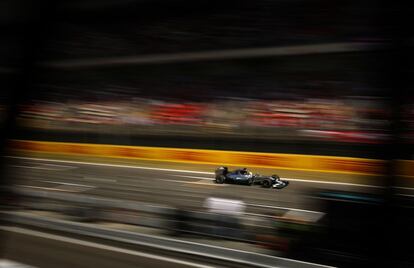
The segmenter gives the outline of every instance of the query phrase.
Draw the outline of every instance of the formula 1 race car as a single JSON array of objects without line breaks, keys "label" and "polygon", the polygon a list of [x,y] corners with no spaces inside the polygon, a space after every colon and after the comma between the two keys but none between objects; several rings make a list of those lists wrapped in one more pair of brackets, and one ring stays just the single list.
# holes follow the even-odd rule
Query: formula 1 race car
[{"label": "formula 1 race car", "polygon": [[273,188],[280,189],[284,188],[289,185],[289,181],[281,180],[279,176],[275,175],[269,176],[264,176],[257,174],[253,175],[253,173],[249,171],[245,168],[241,169],[237,169],[233,171],[229,171],[227,167],[220,167],[215,170],[215,182],[219,184],[225,183],[229,183],[250,185],[257,184],[263,187],[268,188],[272,187]]}]

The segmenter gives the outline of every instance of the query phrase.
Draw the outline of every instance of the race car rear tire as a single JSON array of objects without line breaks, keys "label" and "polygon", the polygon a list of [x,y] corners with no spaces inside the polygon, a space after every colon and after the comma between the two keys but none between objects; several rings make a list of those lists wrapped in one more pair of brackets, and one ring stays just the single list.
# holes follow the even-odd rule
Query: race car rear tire
[{"label": "race car rear tire", "polygon": [[271,182],[270,180],[266,179],[267,180],[263,180],[262,185],[262,187],[266,188],[270,188],[272,183]]},{"label": "race car rear tire", "polygon": [[225,176],[224,175],[220,175],[216,177],[215,182],[219,184],[223,184],[225,180]]}]

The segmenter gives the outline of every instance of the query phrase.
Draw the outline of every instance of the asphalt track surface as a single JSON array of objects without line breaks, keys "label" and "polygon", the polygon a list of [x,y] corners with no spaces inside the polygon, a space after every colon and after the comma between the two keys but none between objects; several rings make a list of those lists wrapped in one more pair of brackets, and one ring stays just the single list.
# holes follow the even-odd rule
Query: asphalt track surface
[{"label": "asphalt track surface", "polygon": [[[201,268],[224,267],[222,266],[206,264],[201,261],[186,260],[181,257],[166,256],[158,253],[151,253],[132,248],[128,248],[118,245],[111,245],[65,236],[26,229],[18,227],[0,226],[0,235],[3,239],[2,254],[3,259],[27,265],[31,268],[38,267],[53,268],[58,267],[62,268],[85,267],[99,267],[106,268],[121,267],[125,268],[134,267],[146,267],[197,268]],[[20,266],[14,266],[3,264],[4,268],[17,268]]]},{"label": "asphalt track surface", "polygon": [[[312,213],[324,210],[316,200],[308,195],[317,189],[332,189],[369,192],[381,191],[380,186],[369,182],[379,182],[380,178],[364,177],[353,175],[325,174],[305,172],[285,171],[278,171],[266,169],[253,169],[253,171],[265,174],[279,174],[292,182],[287,188],[281,190],[267,189],[257,186],[231,185],[227,184],[221,185],[213,183],[213,166],[170,163],[157,163],[145,161],[132,161],[51,155],[32,154],[7,157],[9,175],[13,180],[14,185],[28,189],[35,189],[132,200],[191,209],[203,209],[203,203],[207,197],[216,196],[242,200],[247,204],[247,212],[261,214],[272,214],[279,209],[293,209],[302,210]],[[2,248],[2,258],[37,267],[197,267],[204,268],[217,266],[177,256],[167,256],[126,247],[122,245],[110,245],[74,237],[70,237],[13,227],[2,226],[0,232],[3,241]],[[412,189],[408,187],[405,191],[412,193]]]},{"label": "asphalt track surface", "polygon": [[[54,156],[41,157],[32,155],[8,158],[9,175],[12,177],[14,185],[29,189],[34,189],[77,193],[96,196],[139,201],[173,206],[181,208],[202,209],[206,198],[212,196],[243,200],[247,205],[247,212],[271,214],[275,209],[282,208],[315,211],[321,211],[318,201],[310,196],[316,189],[334,189],[370,192],[381,191],[378,185],[355,183],[356,179],[334,181],[320,180],[329,175],[323,173],[320,177],[307,173],[302,173],[300,177],[293,177],[294,173],[287,171],[263,170],[252,170],[271,175],[275,173],[290,180],[290,184],[287,188],[279,190],[262,188],[258,185],[252,186],[214,183],[213,166],[208,167],[204,166],[200,167],[188,164],[172,165],[167,163],[133,162],[123,163],[104,162],[89,158],[65,158]],[[357,177],[348,174],[348,178]]]}]

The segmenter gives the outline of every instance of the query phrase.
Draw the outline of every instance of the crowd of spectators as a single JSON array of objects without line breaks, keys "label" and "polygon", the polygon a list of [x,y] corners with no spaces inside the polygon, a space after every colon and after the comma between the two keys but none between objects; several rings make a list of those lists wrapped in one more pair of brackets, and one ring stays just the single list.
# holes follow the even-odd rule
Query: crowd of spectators
[{"label": "crowd of spectators", "polygon": [[22,107],[19,121],[22,126],[32,128],[55,128],[76,130],[76,127],[111,126],[111,129],[128,129],[138,134],[144,130],[151,134],[152,129],[155,135],[160,129],[167,134],[175,135],[178,128],[183,135],[214,134],[226,133],[230,135],[252,135],[259,129],[269,137],[280,138],[282,133],[299,137],[330,139],[345,141],[370,142],[380,142],[384,137],[387,121],[387,115],[376,101],[370,100],[340,99],[342,100],[328,99],[277,100],[231,99],[197,102],[170,100],[171,101],[140,98],[136,98],[129,101],[108,101],[96,102],[68,101],[64,103],[56,102],[33,102]]}]

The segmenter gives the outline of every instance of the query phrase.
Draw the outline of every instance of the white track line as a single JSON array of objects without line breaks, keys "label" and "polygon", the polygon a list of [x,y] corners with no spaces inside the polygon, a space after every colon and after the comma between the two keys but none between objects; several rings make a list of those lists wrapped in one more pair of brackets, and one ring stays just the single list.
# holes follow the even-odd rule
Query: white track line
[{"label": "white track line", "polygon": [[[43,170],[59,171],[63,171],[72,169],[76,169],[76,167],[67,166],[48,164],[41,164],[44,166],[34,166],[16,165],[11,165],[11,167],[20,168],[36,169]],[[51,166],[52,167],[47,167],[47,166]],[[54,167],[56,168],[53,168]]]},{"label": "white track line", "polygon": [[45,190],[49,190],[65,192],[74,192],[66,189],[61,189],[50,187],[43,187],[27,185],[15,185],[16,187],[20,187],[36,189]]},{"label": "white track line", "polygon": [[35,268],[35,266],[28,265],[6,259],[0,259],[0,268]]},{"label": "white track line", "polygon": [[212,175],[215,173],[211,172],[205,172],[186,170],[171,169],[159,168],[150,167],[138,166],[125,165],[113,164],[104,163],[88,162],[77,161],[65,160],[49,159],[41,158],[21,157],[11,156],[7,156],[5,157],[11,158],[28,160],[39,161],[53,162],[60,163],[68,163],[86,165],[100,166],[113,167],[121,168],[140,169],[149,170],[168,171],[198,174]]},{"label": "white track line", "polygon": [[209,180],[213,181],[214,179],[215,178],[205,177],[192,176],[182,175],[171,175],[174,176],[178,177],[191,178],[205,180]]},{"label": "white track line", "polygon": [[13,165],[11,165],[11,167],[20,168],[35,169],[43,170],[58,171],[63,169],[49,168],[43,167],[29,166]]},{"label": "white track line", "polygon": [[393,188],[405,190],[414,190],[414,188],[408,187],[402,187],[394,186]]},{"label": "white track line", "polygon": [[414,197],[414,195],[404,194],[398,194],[396,195],[409,197]]},{"label": "white track line", "polygon": [[336,185],[353,186],[360,187],[377,188],[385,188],[382,186],[373,185],[361,184],[350,183],[340,182],[327,181],[311,180],[302,179],[286,178],[281,178],[282,180],[286,180],[300,182],[308,183],[323,184],[331,184]]},{"label": "white track line", "polygon": [[117,180],[115,179],[98,178],[95,177],[83,177],[84,180],[92,181],[101,182],[117,182]]},{"label": "white track line", "polygon": [[[125,165],[113,164],[90,162],[86,162],[66,160],[49,159],[41,158],[22,157],[12,156],[5,156],[9,158],[28,160],[39,161],[53,162],[60,163],[67,163],[85,165],[99,166],[110,167],[123,168],[136,169],[153,170],[174,172],[185,173],[199,174],[210,175],[214,175],[214,172],[206,172],[187,170],[172,169],[160,168],[149,167],[139,166]],[[360,187],[379,188],[383,188],[382,186],[361,184],[348,183],[340,182],[328,181],[308,180],[304,179],[282,178],[287,180],[306,183],[324,184],[339,185],[351,186]],[[202,179],[212,179],[205,177],[194,177],[190,176],[193,178]]]},{"label": "white track line", "polygon": [[165,181],[177,183],[182,183],[191,184],[200,185],[217,186],[221,187],[226,186],[228,186],[228,184],[219,184],[213,183],[213,181],[214,180],[210,179],[212,182],[210,183],[204,182],[203,180],[199,181],[181,181],[165,179],[161,179],[159,180]]},{"label": "white track line", "polygon": [[90,188],[95,188],[95,186],[87,185],[80,184],[70,183],[63,182],[53,181],[52,181],[45,180],[40,182],[43,182],[55,184],[58,184],[72,186],[76,186]]},{"label": "white track line", "polygon": [[266,208],[277,209],[287,210],[300,212],[313,213],[318,214],[322,213],[323,215],[323,212],[307,210],[293,208],[277,206],[272,206],[266,205],[254,204],[248,203],[245,205],[256,207]]},{"label": "white track line", "polygon": [[84,192],[94,188],[98,188],[96,186],[86,185],[82,184],[70,183],[55,181],[42,180],[44,181],[42,181],[39,182],[43,182],[53,184],[58,184],[59,186],[51,189],[58,190],[65,190],[71,192]]},{"label": "white track line", "polygon": [[126,254],[145,258],[183,265],[191,267],[204,268],[212,268],[215,266],[204,265],[193,262],[181,260],[173,258],[131,250],[92,242],[51,234],[46,233],[27,229],[17,227],[1,226],[0,225],[0,229],[6,231],[11,232],[43,238],[82,246],[115,252],[118,253]]},{"label": "white track line", "polygon": [[47,166],[52,166],[65,168],[68,169],[75,168],[77,167],[69,166],[60,165],[52,164],[41,164]]}]

